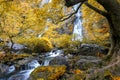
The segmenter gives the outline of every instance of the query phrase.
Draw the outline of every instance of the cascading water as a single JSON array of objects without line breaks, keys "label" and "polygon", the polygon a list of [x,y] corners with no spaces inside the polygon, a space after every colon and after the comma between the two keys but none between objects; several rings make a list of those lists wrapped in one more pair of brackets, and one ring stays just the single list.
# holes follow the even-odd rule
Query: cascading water
[{"label": "cascading water", "polygon": [[[81,17],[82,15],[80,11],[80,8],[77,13],[75,15],[74,26],[73,35],[73,39],[71,40],[78,40],[82,41],[83,39],[83,29]],[[77,9],[79,5],[80,4],[75,4],[77,5],[73,6],[75,11],[76,9],[77,11]]]},{"label": "cascading water", "polygon": [[55,50],[57,51],[52,50],[50,53],[46,54],[45,60],[43,65],[46,66],[48,66],[50,61],[53,59],[54,59],[54,57],[62,55],[63,51],[62,53],[62,50]]},{"label": "cascading water", "polygon": [[[57,56],[58,56],[62,55],[63,51],[61,50],[52,50],[52,51],[48,53],[45,55],[45,59],[43,63],[42,64],[38,64],[40,63],[36,60],[31,61],[31,62],[26,65],[26,68],[23,68],[26,70],[22,70],[21,68],[21,71],[14,75],[10,76],[7,80],[29,80],[28,79],[32,71],[36,68],[40,66],[48,66],[50,61],[56,57]],[[13,72],[15,69],[14,65],[13,67],[12,65],[9,69],[9,73]],[[1,80],[5,80],[7,79],[0,79]]]},{"label": "cascading water", "polygon": [[16,74],[11,76],[11,77],[7,79],[10,80],[26,80],[30,77],[29,76],[33,70],[39,66],[40,66],[39,62],[36,60],[31,61],[30,64],[29,62],[27,66],[28,70],[23,70]]}]

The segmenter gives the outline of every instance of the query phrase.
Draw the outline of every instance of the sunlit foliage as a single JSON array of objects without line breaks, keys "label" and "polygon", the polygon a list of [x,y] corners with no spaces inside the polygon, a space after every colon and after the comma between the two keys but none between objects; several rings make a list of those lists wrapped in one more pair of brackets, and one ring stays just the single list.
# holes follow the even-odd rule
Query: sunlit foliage
[{"label": "sunlit foliage", "polygon": [[40,34],[44,29],[47,25],[47,22],[49,22],[52,24],[50,25],[57,23],[60,19],[63,15],[64,17],[63,8],[63,0],[52,0],[52,2],[45,4],[41,7],[39,6],[42,4],[40,4],[42,0],[23,0],[25,1],[19,0],[14,0],[10,1],[12,0],[7,1],[1,0],[0,5],[0,28],[1,38],[9,38],[24,37],[31,38],[32,36],[36,36]]},{"label": "sunlit foliage", "polygon": [[55,40],[56,47],[63,49],[65,52],[65,54],[71,53],[70,54],[78,53],[78,51],[81,45],[81,42],[79,41],[74,41],[72,40],[72,36],[65,34],[62,35],[58,38]]},{"label": "sunlit foliage", "polygon": [[33,52],[38,53],[50,51],[53,47],[51,43],[48,39],[49,38],[43,38],[45,37],[39,38],[34,38],[36,37],[32,38],[26,38],[20,39],[19,38],[18,43],[25,45],[29,48],[32,49]]},{"label": "sunlit foliage", "polygon": [[[109,27],[108,29],[109,25],[107,21],[104,17],[97,13],[93,10],[84,5],[82,7],[83,24],[84,28],[87,34],[86,33],[87,39],[101,42],[104,41],[108,40],[109,36]],[[88,0],[89,3],[99,9],[105,11],[103,7],[100,5],[94,0]]]}]

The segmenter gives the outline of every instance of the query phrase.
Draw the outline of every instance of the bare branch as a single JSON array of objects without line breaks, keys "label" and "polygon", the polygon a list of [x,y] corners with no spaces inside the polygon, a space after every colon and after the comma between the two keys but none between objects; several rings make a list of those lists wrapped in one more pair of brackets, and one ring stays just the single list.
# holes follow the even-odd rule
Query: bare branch
[{"label": "bare branch", "polygon": [[76,8],[78,9],[74,12],[68,15],[67,16],[67,17],[60,20],[60,22],[64,21],[68,19],[78,12],[79,8],[81,7],[83,3],[82,3]]},{"label": "bare branch", "polygon": [[96,12],[104,16],[105,17],[109,16],[108,15],[108,13],[97,8],[93,6],[87,2],[84,3],[84,4],[95,11]]},{"label": "bare branch", "polygon": [[65,0],[65,4],[68,8],[69,7],[81,2],[82,3],[88,0]]}]

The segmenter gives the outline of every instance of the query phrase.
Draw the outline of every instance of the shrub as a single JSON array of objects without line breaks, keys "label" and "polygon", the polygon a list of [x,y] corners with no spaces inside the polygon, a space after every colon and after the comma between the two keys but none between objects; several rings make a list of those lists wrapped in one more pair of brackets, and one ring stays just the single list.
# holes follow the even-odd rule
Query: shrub
[{"label": "shrub", "polygon": [[22,39],[20,39],[19,38],[18,43],[25,45],[29,48],[34,52],[37,53],[50,51],[53,47],[50,41],[46,38],[42,37],[43,38],[30,38],[24,39],[26,38]]},{"label": "shrub", "polygon": [[64,34],[65,35],[61,35],[61,37],[56,40],[56,44],[58,48],[66,48],[70,46],[71,42],[71,36]]},{"label": "shrub", "polygon": [[65,54],[70,53],[70,54],[74,54],[78,53],[79,47],[80,49],[81,42],[79,41],[72,41],[72,36],[68,35],[64,35],[66,34],[63,35],[59,38],[57,39],[56,44],[58,48],[62,48],[64,50]]}]

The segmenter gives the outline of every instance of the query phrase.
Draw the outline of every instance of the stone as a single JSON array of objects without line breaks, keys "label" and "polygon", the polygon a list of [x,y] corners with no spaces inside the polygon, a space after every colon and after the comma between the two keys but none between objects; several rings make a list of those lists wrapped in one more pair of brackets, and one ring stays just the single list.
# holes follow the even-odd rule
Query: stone
[{"label": "stone", "polygon": [[69,66],[68,62],[66,58],[61,56],[58,56],[54,58],[54,59],[50,61],[49,65],[63,65],[67,66],[68,69],[69,67]]},{"label": "stone", "polygon": [[105,47],[94,44],[81,44],[81,46],[79,50],[79,55],[92,56],[97,56],[98,53],[106,55],[108,53],[109,49]]},{"label": "stone", "polygon": [[102,61],[99,57],[89,56],[81,56],[79,60],[75,63],[75,67],[81,70],[86,70],[91,68],[100,67],[102,65]]},{"label": "stone", "polygon": [[31,74],[29,80],[58,80],[59,78],[60,77],[64,74],[66,70],[66,66],[65,66],[61,65],[63,66],[41,66],[35,69]]}]

